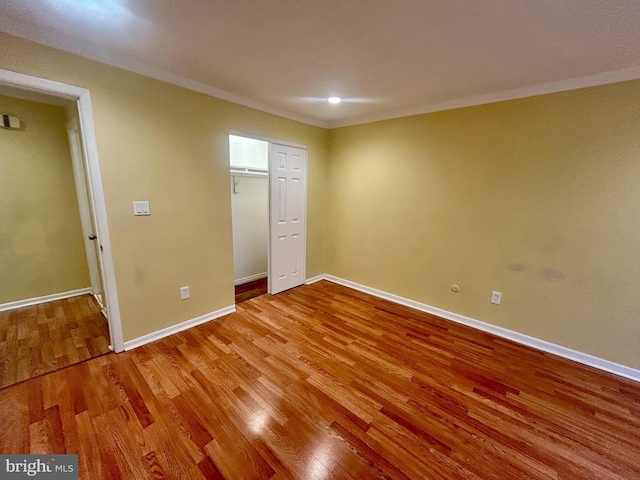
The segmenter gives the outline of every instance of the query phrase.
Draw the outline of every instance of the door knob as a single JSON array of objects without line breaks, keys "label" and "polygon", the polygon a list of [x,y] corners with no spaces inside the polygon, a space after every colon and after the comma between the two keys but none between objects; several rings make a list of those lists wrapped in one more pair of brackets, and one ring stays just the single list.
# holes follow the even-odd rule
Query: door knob
[{"label": "door knob", "polygon": [[98,237],[94,234],[92,234],[87,237],[91,240],[94,240]]}]

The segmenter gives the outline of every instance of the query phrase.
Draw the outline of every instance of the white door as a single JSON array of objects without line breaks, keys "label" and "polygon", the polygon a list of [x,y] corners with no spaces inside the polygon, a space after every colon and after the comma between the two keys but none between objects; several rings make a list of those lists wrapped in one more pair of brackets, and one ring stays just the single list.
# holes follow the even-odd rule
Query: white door
[{"label": "white door", "polygon": [[92,292],[107,317],[106,306],[103,296],[102,272],[100,262],[99,242],[97,236],[97,232],[92,213],[91,201],[88,183],[85,170],[85,165],[82,140],[77,120],[75,118],[68,124],[67,129],[73,165],[73,169],[80,214],[81,223],[84,236],[85,249],[88,263]]},{"label": "white door", "polygon": [[305,149],[272,143],[270,150],[270,163],[269,167],[270,183],[270,231],[269,254],[269,293],[274,294],[303,284],[305,279],[306,245],[306,191],[307,169],[307,153]]}]

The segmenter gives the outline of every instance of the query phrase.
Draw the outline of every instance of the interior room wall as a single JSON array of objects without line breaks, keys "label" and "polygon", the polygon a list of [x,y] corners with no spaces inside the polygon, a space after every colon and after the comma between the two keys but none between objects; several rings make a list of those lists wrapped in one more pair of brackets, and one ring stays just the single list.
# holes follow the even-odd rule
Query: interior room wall
[{"label": "interior room wall", "polygon": [[22,120],[21,130],[0,129],[0,304],[23,300],[90,287],[89,275],[85,253],[71,159],[66,129],[66,114],[64,108],[0,95],[0,113],[14,116]]},{"label": "interior room wall", "polygon": [[[322,256],[325,181],[328,134],[326,130],[272,115],[11,36],[0,33],[0,65],[5,69],[87,88],[91,94],[121,314],[124,340],[130,340],[234,304],[232,238],[228,138],[230,130],[266,136],[307,145],[309,162],[308,202],[307,271],[309,277],[323,273]],[[133,200],[150,200],[151,216],[133,217],[132,205]],[[179,301],[179,287],[190,285],[191,299]]]},{"label": "interior room wall", "polygon": [[[0,33],[0,62],[1,68],[84,87],[91,91],[125,341],[233,304],[231,201],[228,162],[228,134],[231,129],[299,143],[309,146],[309,175],[307,277],[327,273],[640,369],[640,301],[634,290],[639,269],[640,193],[640,83],[636,81],[337,129],[331,132],[244,107]],[[133,217],[132,200],[151,200],[151,217]],[[488,303],[491,290],[504,292],[500,307]],[[179,302],[178,288],[190,284],[191,300]],[[453,282],[461,286],[459,294],[449,290]]]},{"label": "interior room wall", "polygon": [[268,232],[269,228],[268,219],[268,177],[252,177],[236,176],[236,193],[232,194],[233,251],[234,271],[234,280],[237,284],[262,274],[266,276],[268,267]]},{"label": "interior room wall", "polygon": [[[328,187],[326,273],[636,368],[640,368],[640,297],[637,293],[640,268],[640,80],[331,130]],[[490,304],[491,290],[503,292],[501,306]],[[452,283],[460,286],[460,293],[451,292]]]}]

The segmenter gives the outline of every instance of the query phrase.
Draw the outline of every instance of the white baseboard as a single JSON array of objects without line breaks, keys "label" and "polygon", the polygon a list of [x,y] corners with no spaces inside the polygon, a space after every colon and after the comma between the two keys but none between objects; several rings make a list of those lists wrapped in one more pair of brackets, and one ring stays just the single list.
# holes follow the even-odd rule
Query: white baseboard
[{"label": "white baseboard", "polygon": [[64,299],[86,294],[91,294],[92,292],[91,288],[85,288],[38,297],[21,300],[0,304],[0,311],[5,311],[38,304]]},{"label": "white baseboard", "polygon": [[320,275],[313,277],[306,280],[304,284],[309,285],[325,279],[326,275]]},{"label": "white baseboard", "polygon": [[236,311],[235,304],[221,309],[183,322],[134,339],[129,341],[124,342],[124,349],[128,351],[141,346],[193,327],[221,317],[232,313]]},{"label": "white baseboard", "polygon": [[466,325],[524,345],[587,365],[598,369],[640,382],[640,370],[616,363],[562,346],[501,327],[415,301],[330,275],[325,275],[313,278],[314,282],[323,279],[381,298],[458,323]]},{"label": "white baseboard", "polygon": [[253,275],[234,280],[234,286],[242,285],[243,284],[256,280],[260,279],[265,278],[268,276],[268,272],[264,272],[257,274]]}]

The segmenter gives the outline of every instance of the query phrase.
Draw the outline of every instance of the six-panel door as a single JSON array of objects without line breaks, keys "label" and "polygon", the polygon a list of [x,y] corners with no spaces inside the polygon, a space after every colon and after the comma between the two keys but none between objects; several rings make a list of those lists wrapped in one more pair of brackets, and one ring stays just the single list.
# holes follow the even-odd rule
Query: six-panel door
[{"label": "six-panel door", "polygon": [[307,153],[305,149],[275,144],[271,144],[270,157],[270,188],[271,192],[270,213],[270,273],[269,277],[270,293],[274,294],[303,284],[305,279],[306,229],[306,185]]}]

